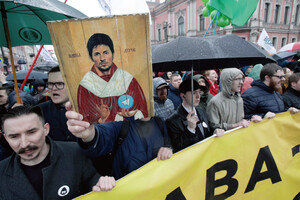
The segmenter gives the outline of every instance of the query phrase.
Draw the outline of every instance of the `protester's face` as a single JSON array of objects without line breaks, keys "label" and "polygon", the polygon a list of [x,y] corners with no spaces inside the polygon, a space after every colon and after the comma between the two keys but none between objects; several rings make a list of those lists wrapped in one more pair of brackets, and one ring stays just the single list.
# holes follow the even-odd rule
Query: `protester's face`
[{"label": "protester's face", "polygon": [[37,92],[40,93],[44,91],[45,87],[43,86],[38,86],[37,88]]},{"label": "protester's face", "polygon": [[[201,90],[200,89],[196,89],[198,90],[193,91],[193,96],[192,93],[191,91],[186,92],[186,94],[184,94],[183,98],[189,106],[192,106],[192,104],[194,107],[199,105],[200,101],[201,94]],[[193,97],[193,104],[192,103],[192,95]]]},{"label": "protester's face", "polygon": [[49,90],[50,95],[51,99],[52,100],[54,104],[60,104],[64,105],[68,100],[68,96],[66,86],[62,83],[64,83],[62,76],[60,72],[53,72],[55,73],[50,73],[48,79],[48,86],[50,82],[51,83],[56,83],[62,85],[61,87],[64,87],[61,89],[56,87],[55,85],[52,89],[48,88]]},{"label": "protester's face", "polygon": [[172,72],[167,72],[167,76],[170,80],[172,73]]},{"label": "protester's face", "polygon": [[171,85],[172,84],[174,88],[178,89],[182,81],[182,79],[180,75],[176,76],[174,76],[171,81]]},{"label": "protester's face", "polygon": [[280,91],[282,82],[283,81],[285,80],[284,75],[285,75],[283,71],[284,70],[278,70],[274,75],[270,77],[270,85],[268,85],[276,91]]},{"label": "protester's face", "polygon": [[0,106],[5,105],[8,103],[8,96],[6,90],[0,90]]},{"label": "protester's face", "polygon": [[165,100],[167,99],[167,93],[168,95],[167,90],[168,90],[167,87],[162,87],[164,88],[157,89],[157,94],[159,99],[164,101]]},{"label": "protester's face", "polygon": [[27,115],[23,115],[18,117],[5,120],[3,125],[4,131],[4,135],[7,141],[10,146],[20,157],[23,164],[28,164],[32,165],[37,164],[42,161],[47,153],[47,148],[45,140],[46,135],[49,133],[49,124],[42,125],[44,124],[36,114],[32,113]]},{"label": "protester's face", "polygon": [[217,73],[215,72],[217,71],[211,70],[210,69],[209,76],[208,74],[207,79],[211,80],[209,81],[215,81],[213,82],[217,81],[218,77]]},{"label": "protester's face", "polygon": [[95,66],[101,71],[109,71],[112,65],[114,56],[109,47],[110,46],[104,45],[99,45],[95,47],[94,47],[92,51],[92,56]]},{"label": "protester's face", "polygon": [[233,93],[237,92],[241,92],[242,84],[243,86],[244,79],[243,75],[239,74],[239,75],[235,77],[232,83],[232,87],[231,90]]},{"label": "protester's face", "polygon": [[296,81],[298,82],[292,82],[291,84],[293,89],[297,90],[295,91],[300,91],[300,80]]},{"label": "protester's face", "polygon": [[293,74],[293,71],[292,71],[288,68],[287,67],[285,75],[287,79],[288,78]]},{"label": "protester's face", "polygon": [[201,86],[206,86],[206,83],[204,79],[202,78],[201,77],[198,81],[198,84]]}]

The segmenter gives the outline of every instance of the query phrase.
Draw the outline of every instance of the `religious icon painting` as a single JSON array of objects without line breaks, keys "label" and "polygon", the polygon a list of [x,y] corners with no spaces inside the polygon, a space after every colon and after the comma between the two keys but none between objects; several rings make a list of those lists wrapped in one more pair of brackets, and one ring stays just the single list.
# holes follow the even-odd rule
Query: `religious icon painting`
[{"label": "religious icon painting", "polygon": [[51,22],[47,22],[56,54],[59,62],[61,71],[67,86],[70,100],[76,111],[80,112],[84,116],[84,120],[93,123],[101,123],[113,121],[121,121],[127,118],[138,119],[154,115],[153,102],[152,79],[152,70],[150,49],[149,26],[149,14],[142,14],[140,15],[132,15],[68,20]]}]

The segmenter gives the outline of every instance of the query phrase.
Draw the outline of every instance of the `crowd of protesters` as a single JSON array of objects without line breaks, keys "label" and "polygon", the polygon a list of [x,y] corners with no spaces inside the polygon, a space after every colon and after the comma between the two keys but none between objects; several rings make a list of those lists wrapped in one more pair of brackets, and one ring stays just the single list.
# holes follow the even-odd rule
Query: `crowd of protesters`
[{"label": "crowd of protesters", "polygon": [[225,131],[239,127],[247,128],[251,122],[258,123],[264,118],[273,118],[277,113],[289,111],[293,114],[300,111],[300,73],[299,66],[292,68],[283,68],[274,63],[268,63],[263,66],[259,64],[241,68],[230,68],[218,70],[197,71],[193,74],[186,72],[170,72],[160,73],[153,77],[153,89],[155,117],[149,117],[139,120],[128,120],[98,124],[91,124],[83,120],[83,116],[79,113],[73,111],[59,67],[55,67],[50,70],[47,83],[43,80],[35,80],[30,87],[34,90],[27,92],[19,91],[23,104],[17,104],[13,84],[5,82],[5,78],[1,75],[0,99],[1,123],[0,146],[0,199],[55,199],[59,197],[70,199],[92,190],[97,191],[109,191],[116,185],[115,180],[121,178],[155,158],[159,160],[169,159],[175,153],[213,135],[222,136]]}]

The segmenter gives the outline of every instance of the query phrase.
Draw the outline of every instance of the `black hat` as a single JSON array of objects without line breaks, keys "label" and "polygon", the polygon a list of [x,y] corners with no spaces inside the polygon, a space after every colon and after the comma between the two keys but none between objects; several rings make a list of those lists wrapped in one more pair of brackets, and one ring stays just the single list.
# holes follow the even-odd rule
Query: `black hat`
[{"label": "black hat", "polygon": [[[189,78],[185,80],[180,84],[179,89],[180,93],[184,93],[184,94],[189,91],[192,91],[191,83],[191,79]],[[205,91],[206,89],[206,87],[204,86],[200,86],[196,80],[193,80],[193,84],[194,90],[200,89],[201,91]]]}]

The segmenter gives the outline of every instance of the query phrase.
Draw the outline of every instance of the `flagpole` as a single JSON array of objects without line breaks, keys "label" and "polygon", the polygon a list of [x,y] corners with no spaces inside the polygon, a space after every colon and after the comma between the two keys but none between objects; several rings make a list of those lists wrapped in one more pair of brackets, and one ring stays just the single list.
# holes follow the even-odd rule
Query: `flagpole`
[{"label": "flagpole", "polygon": [[20,90],[23,90],[24,87],[26,82],[27,82],[27,80],[31,72],[32,71],[35,64],[37,60],[37,59],[39,56],[44,46],[45,45],[41,45],[41,46],[36,56],[35,57],[35,58],[27,74],[26,75],[25,79],[24,79],[21,87]]},{"label": "flagpole", "polygon": [[1,8],[3,9],[2,16],[4,24],[4,28],[6,37],[7,43],[9,49],[11,64],[13,73],[14,81],[14,85],[16,93],[16,97],[17,103],[21,104],[21,99],[19,93],[19,91],[17,83],[16,72],[14,62],[12,51],[12,47],[11,42],[9,31],[8,25],[6,12],[5,11],[4,2],[1,2]]}]

